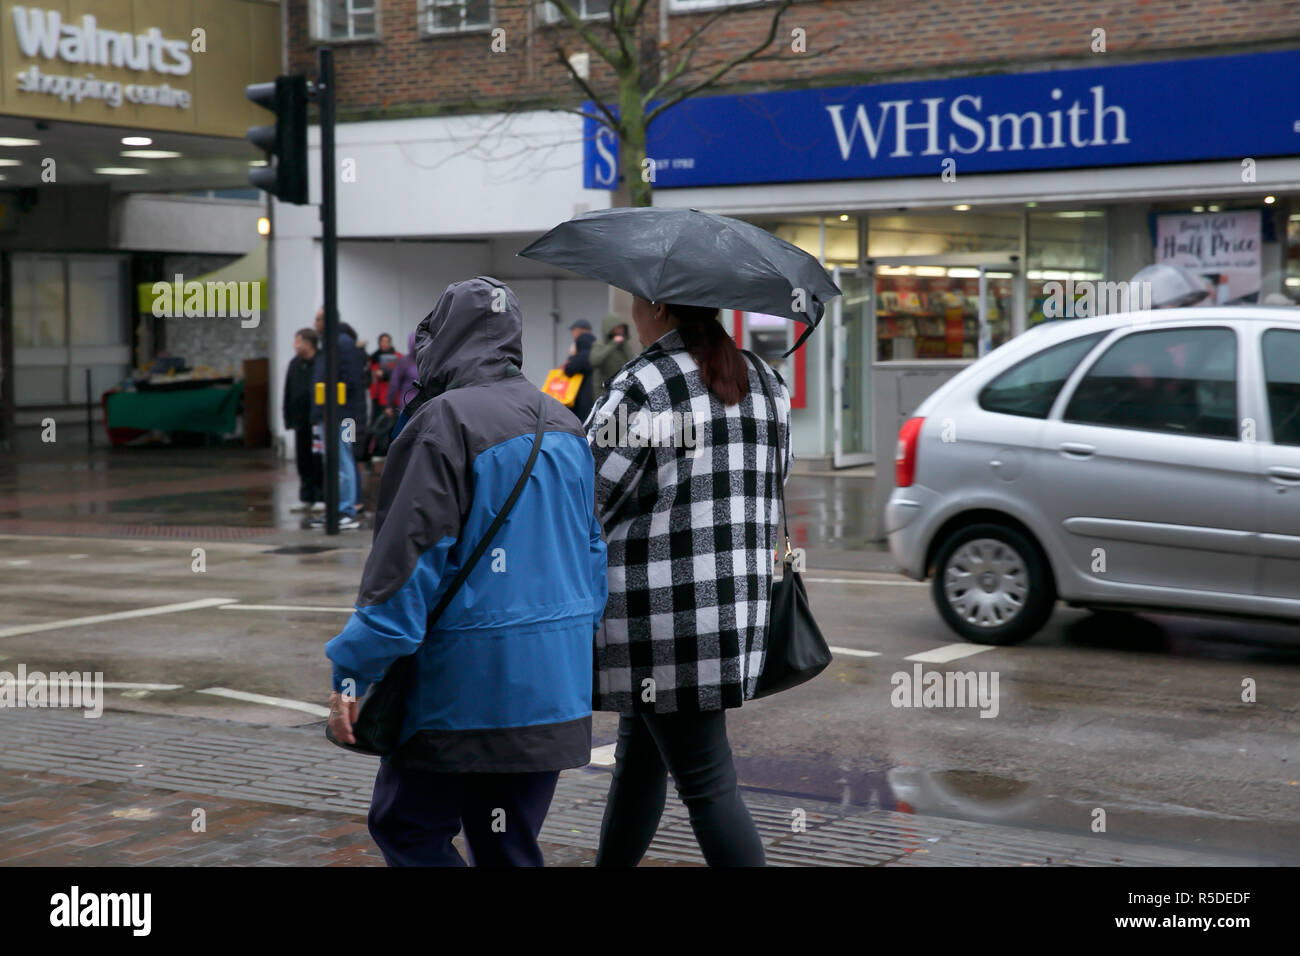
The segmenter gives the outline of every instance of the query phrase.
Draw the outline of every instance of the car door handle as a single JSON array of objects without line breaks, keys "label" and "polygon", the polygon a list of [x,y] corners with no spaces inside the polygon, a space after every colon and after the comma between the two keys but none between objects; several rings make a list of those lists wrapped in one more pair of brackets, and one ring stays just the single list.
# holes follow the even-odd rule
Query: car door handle
[{"label": "car door handle", "polygon": [[1283,466],[1274,466],[1267,469],[1271,480],[1277,483],[1290,485],[1295,484],[1300,484],[1300,468],[1287,467]]},{"label": "car door handle", "polygon": [[1096,451],[1095,446],[1083,443],[1075,442],[1064,442],[1059,447],[1061,453],[1067,457],[1079,459],[1087,459],[1093,457]]}]

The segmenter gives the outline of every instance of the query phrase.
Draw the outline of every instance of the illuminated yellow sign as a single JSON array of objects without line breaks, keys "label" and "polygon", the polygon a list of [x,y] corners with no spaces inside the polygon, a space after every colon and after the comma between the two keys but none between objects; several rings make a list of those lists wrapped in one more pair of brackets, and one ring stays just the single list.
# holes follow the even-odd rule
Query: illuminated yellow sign
[{"label": "illuminated yellow sign", "polygon": [[246,84],[273,79],[280,71],[279,5],[263,0],[29,0],[0,0],[0,114],[47,118],[130,127],[243,137],[246,128],[259,122],[258,111],[243,96]]}]

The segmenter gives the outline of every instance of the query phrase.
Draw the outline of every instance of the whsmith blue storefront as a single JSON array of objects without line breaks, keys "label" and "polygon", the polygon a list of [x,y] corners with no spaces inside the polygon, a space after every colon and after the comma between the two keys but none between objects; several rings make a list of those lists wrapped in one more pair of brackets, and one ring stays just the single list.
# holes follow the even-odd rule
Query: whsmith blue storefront
[{"label": "whsmith blue storefront", "polygon": [[[1182,261],[1202,273],[1220,301],[1300,299],[1300,49],[1215,57],[697,98],[670,109],[650,128],[649,147],[657,205],[701,208],[750,219],[820,256],[846,293],[788,372],[799,379],[795,429],[796,452],[804,461],[840,467],[890,461],[898,425],[931,390],[980,355],[1043,318],[1046,284],[1053,282],[1121,282],[1162,256],[1156,236],[1180,230],[1202,230],[1254,252],[1227,263]],[[618,144],[607,131],[588,119],[584,175],[586,188],[614,187]],[[737,317],[741,337],[775,354],[777,330],[753,315]]]}]

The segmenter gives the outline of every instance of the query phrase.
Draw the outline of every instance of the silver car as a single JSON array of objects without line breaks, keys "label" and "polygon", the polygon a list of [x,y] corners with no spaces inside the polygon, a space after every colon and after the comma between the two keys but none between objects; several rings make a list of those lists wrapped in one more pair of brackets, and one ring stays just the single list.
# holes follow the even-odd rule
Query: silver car
[{"label": "silver car", "polygon": [[1026,639],[1044,625],[1058,599],[1083,608],[1226,614],[1300,622],[1300,309],[1221,307],[1138,312],[1048,323],[1033,328],[962,371],[927,398],[901,429],[895,463],[896,487],[887,504],[885,527],[892,555],[907,575],[921,581],[932,575],[933,600],[947,624],[966,639],[1004,645]]}]

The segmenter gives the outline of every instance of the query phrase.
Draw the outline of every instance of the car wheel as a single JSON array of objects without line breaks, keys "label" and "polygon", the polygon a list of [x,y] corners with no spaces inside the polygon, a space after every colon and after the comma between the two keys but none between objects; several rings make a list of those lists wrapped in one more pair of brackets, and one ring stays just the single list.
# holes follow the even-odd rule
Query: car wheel
[{"label": "car wheel", "polygon": [[931,596],[945,622],[960,636],[977,643],[1004,645],[1022,642],[1037,632],[1049,618],[1055,602],[1054,584],[1045,556],[1034,541],[1011,527],[994,524],[978,524],[959,529],[943,541],[938,550]]}]

